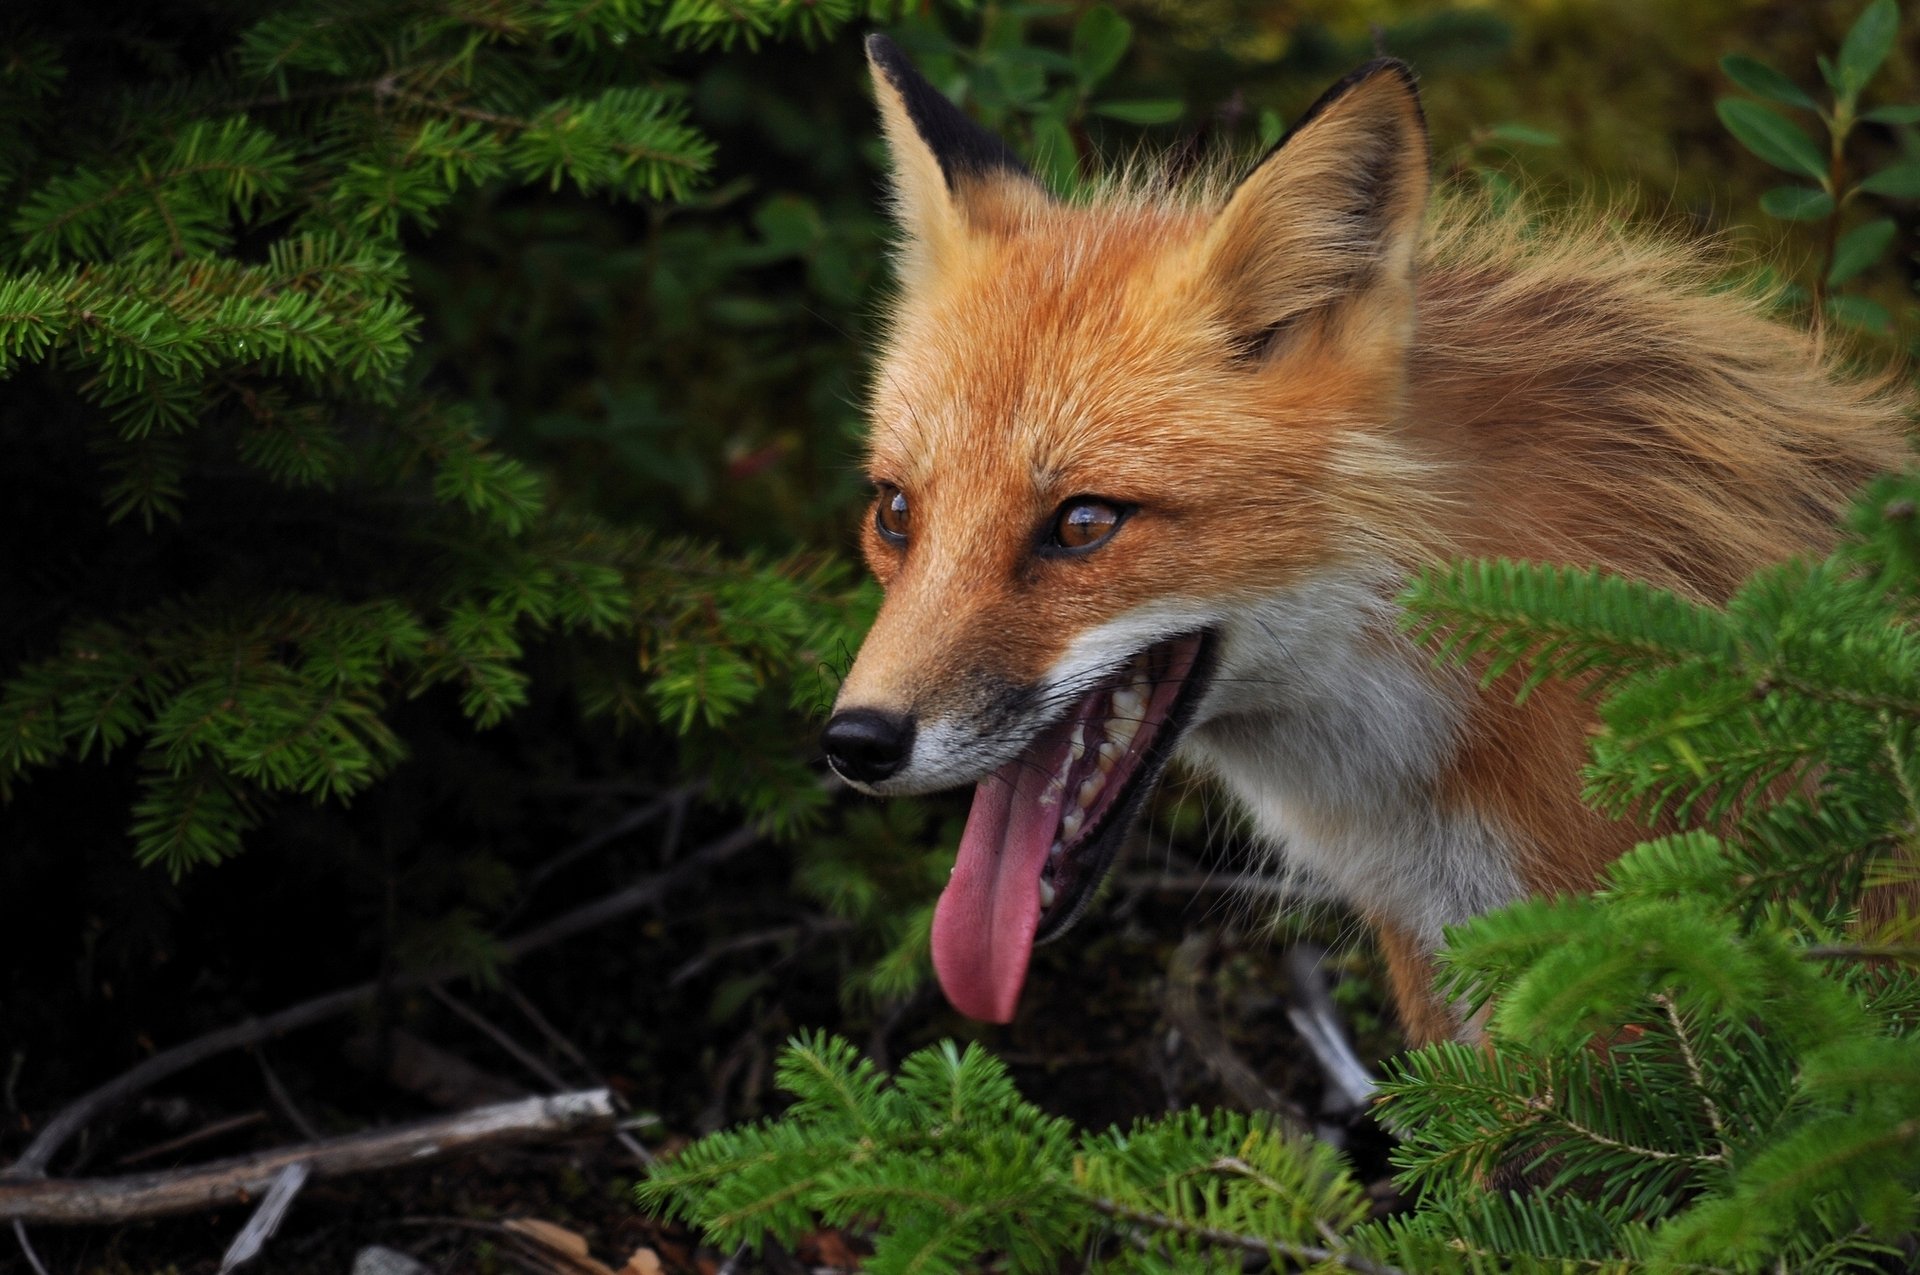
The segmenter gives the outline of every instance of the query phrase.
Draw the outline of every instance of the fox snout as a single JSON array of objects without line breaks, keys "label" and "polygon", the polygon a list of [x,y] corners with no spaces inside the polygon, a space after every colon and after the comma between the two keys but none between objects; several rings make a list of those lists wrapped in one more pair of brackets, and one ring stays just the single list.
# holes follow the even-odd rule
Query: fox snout
[{"label": "fox snout", "polygon": [[855,707],[836,712],[822,731],[821,742],[829,764],[843,778],[857,784],[875,784],[893,776],[906,764],[912,753],[917,725],[912,715]]}]

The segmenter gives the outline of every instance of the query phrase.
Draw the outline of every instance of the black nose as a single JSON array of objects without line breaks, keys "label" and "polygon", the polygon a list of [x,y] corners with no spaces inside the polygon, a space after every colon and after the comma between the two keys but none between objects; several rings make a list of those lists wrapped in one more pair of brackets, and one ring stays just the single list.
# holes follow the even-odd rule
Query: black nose
[{"label": "black nose", "polygon": [[822,744],[830,763],[837,772],[849,780],[866,783],[878,782],[897,772],[907,761],[912,749],[915,731],[912,716],[854,707],[833,715],[822,734]]}]

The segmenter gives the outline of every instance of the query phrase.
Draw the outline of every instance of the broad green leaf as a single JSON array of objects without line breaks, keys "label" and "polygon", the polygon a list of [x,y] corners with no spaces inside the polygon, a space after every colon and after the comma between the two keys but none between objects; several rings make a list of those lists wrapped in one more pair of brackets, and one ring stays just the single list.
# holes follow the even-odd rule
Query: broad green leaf
[{"label": "broad green leaf", "polygon": [[1738,85],[1757,95],[1783,104],[1817,111],[1818,105],[1814,98],[1773,67],[1746,55],[1730,54],[1721,59],[1720,66],[1724,73]]},{"label": "broad green leaf", "polygon": [[1270,149],[1281,141],[1286,132],[1286,125],[1279,113],[1270,108],[1262,108],[1258,118],[1258,130],[1259,144],[1262,149]]},{"label": "broad green leaf", "polygon": [[1880,218],[1857,227],[1842,237],[1836,246],[1832,265],[1827,276],[1829,286],[1837,286],[1859,274],[1876,260],[1892,241],[1895,231],[1895,223],[1889,218]]},{"label": "broad green leaf", "polygon": [[1920,123],[1920,104],[1903,104],[1878,107],[1862,113],[1859,118],[1869,122],[1893,125],[1903,125]]},{"label": "broad green leaf", "polygon": [[1034,119],[1032,127],[1032,160],[1037,172],[1057,192],[1064,194],[1074,189],[1078,165],[1078,154],[1070,132],[1062,120],[1055,115],[1045,115]]},{"label": "broad green leaf", "polygon": [[1103,80],[1118,66],[1132,39],[1132,25],[1108,5],[1100,4],[1087,11],[1077,24],[1072,35],[1070,53],[1075,71],[1084,89],[1090,90]]},{"label": "broad green leaf", "polygon": [[1780,168],[1820,180],[1826,178],[1827,164],[1818,146],[1805,132],[1769,108],[1750,100],[1726,98],[1718,101],[1716,108],[1721,121],[1745,147],[1762,159]]},{"label": "broad green leaf", "polygon": [[1837,94],[1843,92],[1836,66],[1823,54],[1816,54],[1816,62],[1826,84]]},{"label": "broad green leaf", "polygon": [[1154,99],[1105,102],[1091,107],[1094,114],[1138,125],[1148,125],[1166,123],[1179,119],[1185,107],[1179,99]]},{"label": "broad green leaf", "polygon": [[1899,12],[1895,0],[1874,0],[1855,22],[1843,41],[1836,68],[1845,94],[1854,95],[1870,81],[1892,49],[1899,23]]},{"label": "broad green leaf", "polygon": [[1815,220],[1829,215],[1835,206],[1833,198],[1824,190],[1802,186],[1781,186],[1769,190],[1760,197],[1761,208],[1771,216],[1787,220]]},{"label": "broad green leaf", "polygon": [[1878,303],[1863,297],[1849,295],[1828,298],[1827,305],[1828,314],[1851,326],[1876,333],[1885,334],[1891,330],[1892,320],[1888,311]]},{"label": "broad green leaf", "polygon": [[1502,141],[1539,146],[1558,146],[1561,139],[1555,133],[1518,123],[1502,123],[1487,129],[1485,135],[1489,140]]},{"label": "broad green leaf", "polygon": [[1859,182],[1858,189],[1873,194],[1902,199],[1920,198],[1920,160],[1909,160],[1890,166],[1870,175]]},{"label": "broad green leaf", "polygon": [[1028,60],[1016,60],[1001,58],[989,63],[987,81],[998,90],[1003,101],[1016,105],[1039,98],[1046,90],[1046,76],[1044,68]]},{"label": "broad green leaf", "polygon": [[753,221],[769,254],[798,255],[818,241],[826,233],[817,207],[810,201],[794,195],[773,196],[753,213]]}]

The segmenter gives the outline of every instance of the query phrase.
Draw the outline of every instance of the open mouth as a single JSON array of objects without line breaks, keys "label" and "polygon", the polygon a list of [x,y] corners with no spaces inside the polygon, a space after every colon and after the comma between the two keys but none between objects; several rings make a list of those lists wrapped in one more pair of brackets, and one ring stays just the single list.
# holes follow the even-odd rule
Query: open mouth
[{"label": "open mouth", "polygon": [[1034,943],[1058,937],[1077,919],[1105,874],[1168,759],[1210,673],[1211,635],[1198,633],[1165,641],[1138,653],[1120,670],[1080,698],[1062,720],[1042,732],[1017,759],[980,781],[956,859],[954,873],[936,908],[932,934],[934,966],[948,999],[959,1011],[982,1021],[1004,1022],[1012,1018]]}]

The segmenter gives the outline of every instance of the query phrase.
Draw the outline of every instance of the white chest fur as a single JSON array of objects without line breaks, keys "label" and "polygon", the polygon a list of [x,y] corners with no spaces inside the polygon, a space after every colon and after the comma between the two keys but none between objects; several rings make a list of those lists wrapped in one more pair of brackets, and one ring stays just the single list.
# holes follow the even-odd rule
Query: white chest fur
[{"label": "white chest fur", "polygon": [[1390,586],[1353,577],[1324,577],[1224,614],[1217,674],[1181,751],[1184,759],[1219,779],[1247,809],[1257,831],[1294,870],[1303,871],[1357,907],[1437,945],[1442,928],[1521,896],[1510,842],[1469,807],[1439,801],[1439,780],[1457,746],[1471,685],[1433,670],[1426,654],[1410,646],[1394,629]]}]

